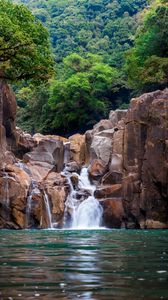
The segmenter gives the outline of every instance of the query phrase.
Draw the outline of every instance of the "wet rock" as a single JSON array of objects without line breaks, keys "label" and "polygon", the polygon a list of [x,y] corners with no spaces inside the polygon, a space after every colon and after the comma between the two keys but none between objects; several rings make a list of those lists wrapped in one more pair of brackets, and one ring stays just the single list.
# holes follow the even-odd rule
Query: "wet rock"
[{"label": "wet rock", "polygon": [[79,177],[77,175],[73,174],[72,175],[70,178],[71,181],[74,188],[77,188],[78,186],[79,181]]},{"label": "wet rock", "polygon": [[94,193],[94,196],[98,199],[102,199],[114,197],[117,198],[121,198],[122,196],[122,185],[120,184],[115,184],[113,185],[105,186],[97,188]]},{"label": "wet rock", "polygon": [[74,172],[79,173],[81,169],[80,165],[75,161],[72,161],[68,163],[67,162],[65,170],[68,172]]},{"label": "wet rock", "polygon": [[[5,228],[6,228],[6,223],[11,222],[12,219],[13,221],[13,228],[25,228],[26,226],[26,214],[25,216],[26,211],[25,211],[28,192],[31,181],[31,180],[27,173],[17,167],[13,165],[8,165],[5,170],[5,172],[1,173],[0,182],[0,203],[1,207],[0,212],[0,219],[7,221],[3,223]],[[1,222],[0,227],[2,227],[2,223]],[[12,222],[11,225],[9,226],[12,226]]]},{"label": "wet rock", "polygon": [[105,200],[101,202],[100,202],[103,208],[103,225],[108,228],[121,228],[125,227],[124,218],[125,218],[125,214],[123,206],[122,199],[117,199],[113,198],[111,199]]},{"label": "wet rock", "polygon": [[56,173],[52,172],[54,173],[50,173],[45,179],[41,185],[46,192],[49,198],[49,200],[51,204],[51,212],[53,217],[53,221],[58,224],[62,222],[63,220],[64,213],[65,207],[65,203],[69,190],[69,189],[66,177],[61,175],[60,173]]},{"label": "wet rock", "polygon": [[103,161],[99,159],[96,159],[92,161],[91,165],[90,165],[88,170],[90,178],[92,179],[96,179],[95,180],[100,178],[105,174],[107,170],[107,166],[106,165]]},{"label": "wet rock", "polygon": [[117,183],[121,184],[122,183],[123,175],[121,172],[114,171],[110,171],[106,173],[103,177],[101,181],[102,186],[103,185],[115,184],[119,184]]}]

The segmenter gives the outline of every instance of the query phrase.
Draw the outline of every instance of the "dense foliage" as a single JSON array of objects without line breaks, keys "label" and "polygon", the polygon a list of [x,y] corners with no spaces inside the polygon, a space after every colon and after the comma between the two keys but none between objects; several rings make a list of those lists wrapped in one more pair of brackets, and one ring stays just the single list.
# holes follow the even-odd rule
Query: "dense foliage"
[{"label": "dense foliage", "polygon": [[123,52],[132,46],[135,32],[137,25],[137,20],[138,16],[135,17],[136,13],[141,9],[145,7],[147,0],[59,0],[55,1],[51,0],[18,0],[18,1],[26,4],[31,9],[35,16],[42,21],[49,30],[56,61],[59,62],[66,56],[74,52],[83,56],[88,52],[101,55],[104,57],[106,63],[115,66],[121,65],[123,61]]},{"label": "dense foliage", "polygon": [[[33,13],[49,30],[56,64],[55,67],[56,72],[54,80],[40,89],[27,86],[21,86],[21,89],[17,91],[17,96],[19,108],[18,113],[18,125],[29,131],[56,132],[60,134],[70,133],[74,130],[83,131],[87,128],[106,115],[107,111],[114,108],[129,100],[129,92],[122,69],[124,62],[125,51],[129,49],[133,44],[134,37],[139,19],[137,12],[143,8],[147,2],[146,0],[93,0],[60,0],[56,1],[50,0],[46,1],[42,0],[16,0],[27,5],[31,9]],[[35,113],[39,115],[38,121]]]},{"label": "dense foliage", "polygon": [[[49,0],[14,0],[26,4],[37,18],[42,21],[49,31],[55,59],[55,74],[53,79],[45,85],[38,87],[23,85],[17,91],[17,97],[19,106],[18,123],[22,128],[31,131],[51,132],[61,134],[71,133],[75,131],[83,131],[107,114],[110,109],[114,109],[128,102],[131,93],[136,95],[142,92],[156,89],[167,85],[168,71],[168,40],[167,36],[168,20],[168,13],[167,0],[159,0],[153,1],[139,0]],[[146,5],[150,2],[150,6]]]},{"label": "dense foliage", "polygon": [[41,22],[37,21],[35,18],[25,6],[21,5],[21,6],[14,4],[7,0],[0,0],[0,77],[4,79],[12,80],[25,79],[48,79],[51,75],[53,67],[53,63],[48,36],[47,30],[42,26]]},{"label": "dense foliage", "polygon": [[168,83],[168,1],[159,1],[154,4],[150,10],[145,16],[143,26],[139,30],[135,42],[135,46],[128,52],[127,57],[126,69],[128,76],[129,83],[132,88],[141,92],[144,91],[148,91],[166,86]]}]

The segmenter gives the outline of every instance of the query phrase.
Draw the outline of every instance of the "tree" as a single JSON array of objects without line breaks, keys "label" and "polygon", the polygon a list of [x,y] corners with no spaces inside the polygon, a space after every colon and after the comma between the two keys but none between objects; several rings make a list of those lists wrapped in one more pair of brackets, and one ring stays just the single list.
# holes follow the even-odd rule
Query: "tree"
[{"label": "tree", "polygon": [[164,87],[168,84],[168,30],[167,32],[168,24],[168,7],[166,1],[158,1],[153,3],[153,4],[149,10],[145,15],[143,24],[139,31],[135,40],[135,46],[128,52],[127,57],[126,70],[128,77],[129,85],[140,92],[145,91],[149,91],[157,88]]},{"label": "tree", "polygon": [[[47,30],[43,26],[31,13],[26,7],[22,5],[12,4],[11,1],[5,0],[0,0],[0,127],[2,127],[3,119],[3,101],[2,86],[4,81],[15,81],[24,79],[28,80],[32,80],[37,82],[47,80],[51,75],[53,71],[53,59],[51,53]],[[2,142],[2,136],[0,139]]]},{"label": "tree", "polygon": [[51,127],[58,130],[63,129],[65,133],[73,131],[73,129],[80,131],[87,129],[88,125],[92,123],[92,125],[102,117],[105,116],[109,103],[111,100],[111,94],[118,89],[117,85],[120,76],[119,72],[115,69],[102,62],[102,58],[97,55],[88,54],[87,59],[82,57],[74,53],[64,59],[63,70],[63,77],[52,81],[49,103],[53,111],[53,115]]}]

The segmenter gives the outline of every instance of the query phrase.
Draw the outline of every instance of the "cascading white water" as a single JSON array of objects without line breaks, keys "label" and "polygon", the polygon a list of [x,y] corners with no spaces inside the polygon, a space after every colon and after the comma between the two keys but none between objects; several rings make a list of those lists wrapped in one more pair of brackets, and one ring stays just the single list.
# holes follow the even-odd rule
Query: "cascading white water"
[{"label": "cascading white water", "polygon": [[[17,166],[21,169],[25,171],[31,178],[31,186],[30,184],[31,189],[30,193],[27,199],[26,214],[26,225],[27,227],[31,226],[31,212],[33,201],[33,195],[41,193],[38,187],[38,183],[32,179],[31,173],[28,167],[22,162],[17,162],[16,165]],[[47,218],[48,228],[53,228],[52,220],[52,216],[50,208],[48,196],[46,192],[44,190],[44,202],[46,214]]]},{"label": "cascading white water", "polygon": [[52,230],[53,226],[52,221],[52,217],[50,208],[48,196],[46,192],[44,190],[44,202],[46,210],[48,222],[48,228],[51,228]]},{"label": "cascading white water", "polygon": [[86,167],[84,167],[84,169],[83,167],[80,175],[79,175],[75,173],[76,176],[78,176],[78,189],[82,191],[91,194],[85,200],[81,202],[81,201],[77,199],[77,193],[80,191],[75,191],[71,182],[70,178],[68,178],[68,179],[70,186],[70,193],[67,199],[66,204],[66,211],[70,211],[72,221],[70,227],[75,229],[96,228],[100,227],[101,225],[103,209],[98,201],[94,196],[94,192],[96,188],[95,186],[91,184],[88,175],[88,171]]}]

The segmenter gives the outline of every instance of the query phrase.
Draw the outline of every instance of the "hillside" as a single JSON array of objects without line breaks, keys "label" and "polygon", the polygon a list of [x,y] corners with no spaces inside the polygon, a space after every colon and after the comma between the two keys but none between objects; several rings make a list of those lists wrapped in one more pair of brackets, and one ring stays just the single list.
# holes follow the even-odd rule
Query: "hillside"
[{"label": "hillside", "polygon": [[55,1],[51,0],[47,1],[43,0],[39,1],[29,0],[19,0],[16,2],[21,2],[27,5],[36,17],[43,22],[49,30],[56,61],[60,62],[64,57],[73,52],[84,55],[88,52],[101,55],[103,56],[105,62],[113,66],[121,66],[124,58],[124,51],[129,49],[133,44],[134,36],[138,23],[138,17],[137,13],[144,8],[148,1],[146,0],[95,0],[61,0]]}]

